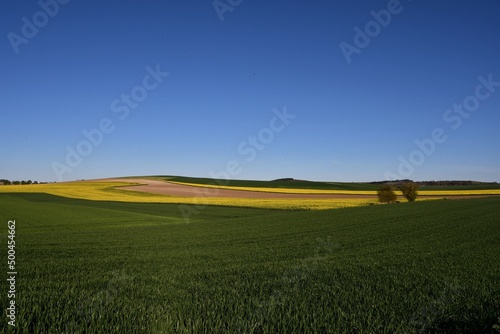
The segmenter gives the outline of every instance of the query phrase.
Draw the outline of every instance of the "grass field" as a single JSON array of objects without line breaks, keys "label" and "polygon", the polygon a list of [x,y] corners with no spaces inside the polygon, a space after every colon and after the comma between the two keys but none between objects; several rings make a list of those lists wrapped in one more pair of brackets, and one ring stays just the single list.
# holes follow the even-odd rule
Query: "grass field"
[{"label": "grass field", "polygon": [[[359,182],[321,182],[300,180],[286,181],[263,181],[241,180],[216,180],[208,178],[200,178],[177,176],[153,176],[152,178],[190,184],[207,185],[219,185],[223,184],[230,187],[257,188],[293,189],[316,190],[347,191],[371,191],[375,192],[381,185]],[[440,191],[444,190],[451,191],[474,191],[481,190],[486,192],[488,190],[500,190],[500,185],[482,184],[477,184],[466,186],[425,186],[421,187],[420,191]],[[499,192],[490,192],[493,194],[499,194]]]},{"label": "grass field", "polygon": [[[320,182],[293,180],[294,181],[259,181],[237,180],[218,180],[206,178],[200,178],[173,176],[155,176],[151,178],[193,186],[239,190],[284,193],[309,194],[341,194],[376,195],[376,192],[380,185],[365,183],[359,183],[353,182],[349,183],[335,182]],[[419,195],[424,196],[452,196],[475,195],[500,195],[500,186],[496,185],[483,185],[482,184],[469,186],[427,186],[419,188]],[[397,189],[397,193],[401,194]]]},{"label": "grass field", "polygon": [[[430,201],[318,211],[287,211],[246,208],[208,206],[192,217],[190,224],[185,224],[175,204],[109,202],[65,198],[39,193],[0,194],[0,219],[4,226],[0,232],[5,258],[7,254],[7,220],[16,219],[17,319],[16,333],[381,333],[490,333],[500,317],[500,253],[499,198],[490,198],[447,201]],[[0,327],[5,333],[7,317],[0,317]],[[6,279],[1,279],[0,290],[8,291]],[[0,293],[0,303],[6,305],[7,293]]]},{"label": "grass field", "polygon": [[269,181],[247,180],[216,180],[208,178],[200,178],[176,176],[156,176],[155,178],[184,183],[187,183],[203,185],[210,185],[219,184],[227,182],[227,186],[236,187],[267,188],[287,189],[291,188],[296,189],[334,190],[349,190],[360,191],[371,190],[376,191],[379,186],[367,183],[343,182],[317,182],[297,180],[291,181]]}]

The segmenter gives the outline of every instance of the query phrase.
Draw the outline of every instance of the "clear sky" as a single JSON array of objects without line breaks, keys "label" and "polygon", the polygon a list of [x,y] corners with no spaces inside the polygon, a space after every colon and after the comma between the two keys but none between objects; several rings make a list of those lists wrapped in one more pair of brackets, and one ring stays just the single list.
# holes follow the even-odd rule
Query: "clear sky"
[{"label": "clear sky", "polygon": [[237,179],[272,179],[285,177],[330,181],[369,181],[400,177],[418,180],[461,179],[500,182],[500,2],[496,0],[472,1],[408,1],[286,0],[80,1],[74,0],[0,1],[0,178],[48,181],[139,175],[230,176]]}]

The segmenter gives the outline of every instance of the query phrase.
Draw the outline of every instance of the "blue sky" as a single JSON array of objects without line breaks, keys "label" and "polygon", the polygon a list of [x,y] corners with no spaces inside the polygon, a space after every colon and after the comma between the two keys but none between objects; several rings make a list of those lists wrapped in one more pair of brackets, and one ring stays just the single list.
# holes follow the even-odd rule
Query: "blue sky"
[{"label": "blue sky", "polygon": [[[500,3],[496,1],[370,1],[220,0],[217,11],[212,1],[41,1],[1,1],[0,6],[0,153],[0,178],[51,181],[137,175],[180,175],[193,176],[228,175],[233,178],[266,180],[284,177],[330,181],[368,181],[399,177],[417,180],[461,179],[500,182]],[[453,111],[454,105],[466,104],[467,110]],[[284,122],[275,115],[290,115]],[[82,132],[94,134],[92,141]],[[414,141],[425,143],[420,148]]]}]

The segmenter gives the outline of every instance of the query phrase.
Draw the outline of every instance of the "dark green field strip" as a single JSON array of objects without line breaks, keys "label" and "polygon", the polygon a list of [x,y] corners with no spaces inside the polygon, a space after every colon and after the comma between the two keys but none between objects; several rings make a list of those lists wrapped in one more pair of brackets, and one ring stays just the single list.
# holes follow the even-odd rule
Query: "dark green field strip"
[{"label": "dark green field strip", "polygon": [[[206,178],[189,177],[181,176],[137,176],[135,177],[128,177],[123,179],[151,178],[151,179],[190,183],[204,185],[222,185],[240,187],[257,187],[293,189],[333,190],[346,190],[371,191],[379,189],[380,185],[360,182],[326,182],[301,180],[283,181],[234,180],[229,180]],[[500,189],[500,184],[482,184],[478,183],[473,185],[455,186],[421,186],[419,190],[491,190]]]},{"label": "dark green field strip", "polygon": [[[19,207],[28,203],[30,208],[27,214],[27,225],[37,229],[49,227],[53,225],[63,225],[70,229],[74,228],[79,229],[83,228],[90,229],[97,227],[105,228],[110,227],[123,227],[126,221],[132,221],[132,226],[143,227],[145,222],[153,222],[157,219],[162,222],[185,223],[178,204],[139,203],[94,201],[61,197],[47,194],[31,193],[17,193],[15,194],[0,194],[0,198],[3,202],[1,209],[6,216],[10,215],[14,217],[19,214]],[[225,207],[221,211],[220,206],[203,206],[196,207],[196,211],[202,214],[192,214],[191,220],[203,220],[215,218],[233,218],[274,214],[279,214],[278,210]],[[47,205],[52,208],[54,218],[64,215],[68,220],[51,219],[50,213],[47,217]],[[117,224],[112,224],[115,219]]]},{"label": "dark green field strip", "polygon": [[486,185],[479,184],[475,185],[466,185],[462,186],[458,185],[454,186],[422,186],[421,185],[420,190],[491,190],[500,189],[500,184],[493,185]]},{"label": "dark green field strip", "polygon": [[376,190],[380,186],[364,183],[320,182],[295,180],[291,181],[263,181],[241,180],[219,180],[207,178],[199,178],[175,176],[167,176],[162,179],[180,182],[191,183],[205,185],[205,184],[212,185],[223,185],[239,187],[256,187],[279,188],[292,188],[303,189],[326,190]]},{"label": "dark green field strip", "polygon": [[[205,207],[192,224],[184,224],[176,205],[92,202],[38,194],[24,195],[0,195],[0,220],[16,219],[18,247],[18,332],[123,333],[143,332],[158,333],[365,333],[488,332],[500,314],[500,222],[498,218],[500,199],[494,198],[448,201],[437,201],[308,212],[294,212],[215,207]],[[0,231],[2,244],[6,244],[6,229]],[[6,328],[6,317],[1,317],[0,328]],[[5,294],[0,294],[0,301],[4,306],[7,301]],[[1,290],[7,289],[2,279]]]},{"label": "dark green field strip", "polygon": [[[219,180],[208,178],[200,178],[177,176],[155,176],[152,178],[189,183],[215,185],[223,185],[243,187],[258,187],[281,188],[316,189],[317,190],[354,190],[363,191],[376,190],[381,186],[377,184],[358,182],[325,182],[300,180],[286,181],[264,181],[242,180]],[[474,184],[476,185],[462,186],[424,186],[420,187],[420,190],[489,190],[500,189],[500,184],[495,185],[487,184]]]}]

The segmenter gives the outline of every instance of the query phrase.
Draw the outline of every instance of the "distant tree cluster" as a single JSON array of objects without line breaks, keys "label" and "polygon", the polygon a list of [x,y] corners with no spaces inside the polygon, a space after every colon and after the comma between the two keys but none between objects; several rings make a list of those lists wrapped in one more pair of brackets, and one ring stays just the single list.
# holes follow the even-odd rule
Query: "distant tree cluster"
[{"label": "distant tree cluster", "polygon": [[[396,202],[397,196],[393,189],[395,189],[392,185],[388,184],[384,184],[380,186],[377,192],[379,202],[384,203],[391,203]],[[418,195],[418,189],[419,185],[417,183],[409,181],[411,182],[405,182],[399,185],[398,185],[397,189],[399,189],[408,202],[414,202]]]},{"label": "distant tree cluster", "polygon": [[25,181],[26,180],[18,181],[19,180],[12,181],[5,179],[0,179],[0,185],[25,185],[36,184],[40,184],[36,181],[29,180]]},{"label": "distant tree cluster", "polygon": [[370,182],[370,184],[388,184],[395,185],[399,187],[403,184],[410,183],[414,183],[420,186],[462,186],[485,185],[497,185],[499,182],[483,182],[464,180],[452,180],[430,181],[415,181],[408,179],[403,179],[399,180],[383,181],[378,181]]},{"label": "distant tree cluster", "polygon": [[378,181],[370,182],[370,184],[376,184],[374,185],[381,184],[401,184],[409,182],[414,182],[413,180],[407,179],[402,179],[400,180],[382,181]]},{"label": "distant tree cluster", "polygon": [[273,180],[274,181],[293,181],[296,179],[290,178],[282,178]]},{"label": "distant tree cluster", "polygon": [[497,182],[483,182],[463,180],[457,180],[453,181],[447,180],[443,180],[445,181],[421,181],[417,183],[421,186],[463,186],[484,185],[496,185],[499,183]]}]

